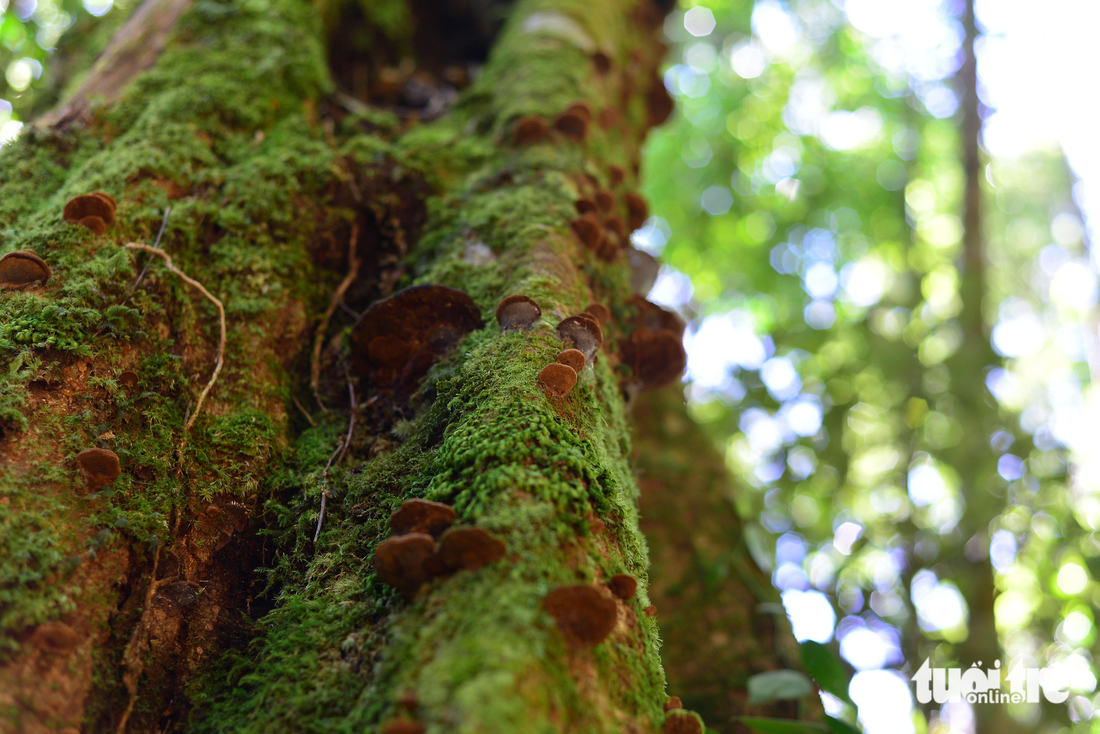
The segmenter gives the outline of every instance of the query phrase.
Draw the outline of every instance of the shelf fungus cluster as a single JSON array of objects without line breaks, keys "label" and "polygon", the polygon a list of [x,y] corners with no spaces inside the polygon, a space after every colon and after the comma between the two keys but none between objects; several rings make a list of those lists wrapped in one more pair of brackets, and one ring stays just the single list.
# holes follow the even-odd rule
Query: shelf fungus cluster
[{"label": "shelf fungus cluster", "polygon": [[686,354],[682,342],[685,325],[677,315],[641,298],[635,297],[629,303],[638,309],[630,336],[619,341],[619,350],[622,361],[631,368],[633,385],[643,391],[654,390],[676,381],[682,374],[686,366]]},{"label": "shelf fungus cluster", "polygon": [[[592,181],[586,179],[583,188],[596,189],[588,191],[573,203],[578,216],[570,222],[570,229],[581,245],[605,262],[613,262],[624,252],[630,249],[630,233],[642,227],[648,216],[648,208],[644,199],[636,192],[625,192],[621,198],[611,191],[594,186]],[[620,167],[617,172],[609,173],[610,181],[620,181],[626,176]],[[625,221],[622,215],[625,210]]]},{"label": "shelf fungus cluster", "polygon": [[461,570],[476,570],[503,558],[506,549],[502,541],[481,528],[471,526],[453,525],[456,519],[453,509],[444,504],[421,499],[412,499],[404,502],[399,510],[390,517],[390,524],[393,535],[378,545],[375,551],[373,565],[380,580],[402,592],[409,599],[413,598],[420,587],[431,578],[449,575]]},{"label": "shelf fungus cluster", "polygon": [[115,222],[115,212],[117,208],[117,202],[113,197],[103,191],[95,191],[89,194],[78,195],[69,200],[63,209],[63,217],[67,222],[87,228],[97,235],[102,234]]},{"label": "shelf fungus cluster", "polygon": [[83,474],[86,487],[89,491],[94,492],[112,483],[120,474],[120,463],[119,458],[115,452],[106,449],[96,448],[91,448],[81,451],[76,458],[76,462]]},{"label": "shelf fungus cluster", "polygon": [[[548,395],[558,398],[567,396],[576,384],[579,372],[587,365],[592,363],[603,342],[603,337],[600,321],[587,310],[579,314],[567,318],[558,324],[557,331],[567,347],[557,355],[556,361],[544,367],[538,375],[538,383]],[[601,316],[608,310],[600,304],[593,304],[604,311],[599,312]]]},{"label": "shelf fungus cluster", "polygon": [[584,648],[593,648],[610,635],[618,621],[618,606],[614,599],[607,596],[595,587],[584,584],[577,584],[554,589],[542,599],[542,606],[554,620],[558,628],[569,643],[574,646]]},{"label": "shelf fungus cluster", "polygon": [[52,275],[52,271],[45,261],[32,250],[11,251],[0,258],[0,289],[8,289],[19,290],[39,281],[46,281]]},{"label": "shelf fungus cluster", "polygon": [[512,126],[512,143],[518,146],[526,146],[541,142],[549,137],[552,131],[573,142],[582,142],[587,138],[588,130],[592,120],[592,114],[590,106],[582,100],[571,104],[549,123],[542,117],[535,115],[518,118]]},{"label": "shelf fungus cluster", "polygon": [[355,325],[350,338],[353,369],[360,378],[369,379],[382,388],[411,393],[431,366],[447,355],[464,335],[482,326],[480,312],[473,300],[463,291],[437,284],[423,284],[404,289],[371,305]]}]

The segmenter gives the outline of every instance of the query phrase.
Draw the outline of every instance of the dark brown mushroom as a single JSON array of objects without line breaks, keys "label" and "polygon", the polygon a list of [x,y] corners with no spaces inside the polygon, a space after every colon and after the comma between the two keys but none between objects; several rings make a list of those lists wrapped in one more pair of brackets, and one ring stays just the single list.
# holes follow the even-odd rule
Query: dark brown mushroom
[{"label": "dark brown mushroom", "polygon": [[570,643],[582,647],[593,647],[603,641],[613,630],[617,622],[618,610],[615,602],[602,594],[594,587],[583,584],[555,588],[542,601],[542,606],[554,619],[559,629]]},{"label": "dark brown mushroom", "polygon": [[33,251],[27,250],[9,252],[0,258],[0,288],[21,288],[37,281],[46,281],[52,274],[51,268]]},{"label": "dark brown mushroom", "polygon": [[32,640],[36,647],[46,652],[60,654],[68,653],[80,643],[80,637],[70,626],[62,622],[56,621],[41,624],[35,630],[32,636]]},{"label": "dark brown mushroom", "polygon": [[583,311],[589,314],[602,326],[609,322],[612,315],[610,309],[603,304],[594,302],[589,304]]},{"label": "dark brown mushroom", "polygon": [[635,329],[630,339],[620,341],[620,352],[623,362],[631,367],[634,373],[634,378],[643,391],[653,390],[675,382],[682,374],[686,366],[686,355],[681,337],[671,331],[651,332],[643,328]]},{"label": "dark brown mushroom", "polygon": [[643,296],[647,295],[654,285],[659,274],[660,262],[647,252],[630,247],[629,254],[631,273],[631,288],[636,295]]},{"label": "dark brown mushroom", "polygon": [[453,509],[445,504],[422,499],[410,499],[403,502],[401,507],[390,517],[389,525],[395,534],[400,535],[411,533],[429,534],[437,538],[456,521],[456,515]]},{"label": "dark brown mushroom", "polygon": [[560,114],[554,120],[553,127],[567,138],[575,142],[583,141],[587,135],[588,126],[591,119],[591,111],[585,103],[575,103]]},{"label": "dark brown mushroom", "polygon": [[682,707],[682,702],[680,698],[676,696],[669,696],[664,705],[664,711],[667,712],[683,708]]},{"label": "dark brown mushroom", "polygon": [[119,375],[118,382],[121,386],[128,388],[132,388],[137,386],[139,381],[139,377],[137,373],[130,370],[126,370]]},{"label": "dark brown mushroom", "polygon": [[211,504],[206,507],[204,511],[207,516],[212,518],[221,515],[221,509],[213,504]]},{"label": "dark brown mushroom", "polygon": [[577,382],[577,371],[569,365],[556,362],[548,365],[541,370],[538,376],[538,381],[546,393],[554,397],[561,398],[569,394]]},{"label": "dark brown mushroom", "polygon": [[391,719],[384,723],[381,730],[381,734],[424,734],[425,728],[423,724],[418,721],[399,719]]},{"label": "dark brown mushroom", "polygon": [[643,610],[646,617],[649,618],[656,616],[657,610],[654,605],[650,605]]},{"label": "dark brown mushroom", "polygon": [[525,295],[517,294],[506,297],[501,301],[496,310],[496,318],[502,330],[523,330],[530,329],[541,317],[541,309],[537,302]]},{"label": "dark brown mushroom", "polygon": [[586,359],[583,353],[579,350],[570,348],[559,353],[557,357],[557,362],[573,369],[575,373],[579,373],[584,367],[586,363]]},{"label": "dark brown mushroom", "polygon": [[117,205],[112,197],[102,192],[95,192],[74,197],[68,201],[63,210],[63,218],[68,222],[91,227],[83,221],[89,217],[97,217],[101,222],[104,230],[115,221],[115,210]]},{"label": "dark brown mushroom", "polygon": [[603,344],[602,331],[598,322],[592,316],[583,313],[567,318],[558,324],[557,330],[562,339],[584,353],[587,362],[591,362],[596,353]]},{"label": "dark brown mushroom", "polygon": [[358,377],[371,379],[383,386],[411,392],[431,366],[449,352],[465,334],[482,326],[480,312],[473,300],[464,292],[438,284],[425,284],[404,289],[371,305],[353,329],[350,340],[353,368]]},{"label": "dark brown mushroom", "polygon": [[615,187],[620,185],[625,181],[626,175],[625,169],[617,165],[613,164],[609,166],[608,170],[610,186]]},{"label": "dark brown mushroom", "polygon": [[98,448],[89,448],[79,453],[76,458],[77,464],[83,473],[88,490],[93,492],[112,483],[120,474],[120,463],[117,454],[110,450]]},{"label": "dark brown mushroom", "polygon": [[577,101],[568,106],[564,112],[576,115],[582,119],[587,123],[590,123],[592,114],[590,106],[585,102],[581,101]]},{"label": "dark brown mushroom", "polygon": [[655,70],[650,81],[650,85],[645,95],[647,122],[650,127],[655,127],[664,123],[671,115],[675,107],[674,102],[667,89],[661,76]]},{"label": "dark brown mushroom", "polygon": [[597,250],[603,237],[599,221],[593,213],[588,213],[578,218],[571,221],[570,227],[580,243],[588,249],[593,250]]},{"label": "dark brown mushroom", "polygon": [[617,200],[615,196],[612,192],[605,190],[599,190],[595,196],[595,200],[600,210],[605,213],[609,213],[615,209],[617,204]]},{"label": "dark brown mushroom", "polygon": [[613,214],[604,218],[603,223],[604,228],[615,235],[616,240],[620,243],[624,243],[628,241],[628,237],[626,228],[621,218],[617,215]]},{"label": "dark brown mushroom", "polygon": [[660,306],[640,297],[633,297],[628,302],[637,309],[638,314],[635,318],[635,325],[647,328],[651,331],[670,331],[681,337],[685,334],[686,324],[680,316],[673,311],[665,309]]},{"label": "dark brown mushroom", "polygon": [[104,220],[97,216],[88,216],[79,220],[77,224],[91,230],[94,234],[99,235],[103,234],[106,230],[108,226]]},{"label": "dark brown mushroom", "polygon": [[415,690],[407,689],[400,694],[398,701],[398,705],[410,713],[414,713],[419,706],[419,699]]},{"label": "dark brown mushroom", "polygon": [[668,713],[662,727],[662,734],[704,734],[705,729],[700,719],[695,714],[678,709]]},{"label": "dark brown mushroom", "polygon": [[610,72],[612,66],[612,62],[609,56],[601,51],[597,51],[592,57],[594,66],[598,74],[605,75]]},{"label": "dark brown mushroom", "polygon": [[549,133],[549,127],[543,118],[536,116],[529,116],[518,119],[514,126],[512,137],[514,144],[523,146],[533,144],[541,141],[546,138]]},{"label": "dark brown mushroom", "polygon": [[482,528],[469,526],[455,526],[446,531],[441,538],[438,556],[443,565],[450,570],[475,570],[504,558],[506,550],[505,543]]},{"label": "dark brown mushroom", "polygon": [[374,553],[373,566],[380,580],[385,583],[398,589],[408,598],[412,598],[421,585],[426,581],[429,575],[425,568],[425,561],[433,555],[436,544],[433,536],[423,533],[412,533],[404,535],[390,537],[378,545]]},{"label": "dark brown mushroom", "polygon": [[643,226],[649,215],[648,205],[643,197],[635,192],[628,192],[624,194],[624,200],[626,204],[628,213],[628,224],[631,231],[637,230]]},{"label": "dark brown mushroom", "polygon": [[583,215],[591,213],[597,215],[599,210],[598,206],[594,200],[587,197],[581,197],[574,202],[575,209],[579,214]]},{"label": "dark brown mushroom", "polygon": [[637,582],[631,575],[623,573],[612,576],[608,581],[608,586],[614,595],[623,600],[630,600],[635,596],[637,589]]}]

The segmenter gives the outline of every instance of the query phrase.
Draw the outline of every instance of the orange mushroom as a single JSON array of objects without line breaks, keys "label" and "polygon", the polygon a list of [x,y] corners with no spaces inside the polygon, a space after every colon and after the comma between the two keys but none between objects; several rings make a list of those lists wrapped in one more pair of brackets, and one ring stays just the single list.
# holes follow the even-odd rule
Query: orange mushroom
[{"label": "orange mushroom", "polygon": [[547,394],[557,398],[562,398],[569,394],[577,382],[577,373],[574,368],[566,364],[556,362],[548,365],[541,370],[538,376],[539,383]]},{"label": "orange mushroom", "polygon": [[404,501],[399,509],[390,517],[389,524],[395,534],[400,535],[411,533],[427,534],[438,537],[453,524],[456,518],[456,513],[451,507],[445,504],[422,499],[410,499]]},{"label": "orange mushroom", "polygon": [[524,146],[533,144],[541,141],[546,138],[549,133],[549,127],[545,121],[541,117],[535,116],[529,116],[518,119],[513,128],[512,138],[514,144]]},{"label": "orange mushroom", "polygon": [[120,463],[117,454],[110,450],[98,448],[89,448],[79,453],[76,458],[77,464],[84,474],[85,483],[89,491],[93,492],[112,483],[120,474]]},{"label": "orange mushroom", "polygon": [[569,643],[580,647],[591,648],[603,641],[613,630],[617,621],[618,611],[616,603],[591,586],[583,584],[555,588],[542,601],[542,606],[554,619],[558,628]]},{"label": "orange mushroom", "polygon": [[52,273],[48,265],[32,250],[12,251],[0,257],[0,288],[22,288],[34,282],[48,280]]}]

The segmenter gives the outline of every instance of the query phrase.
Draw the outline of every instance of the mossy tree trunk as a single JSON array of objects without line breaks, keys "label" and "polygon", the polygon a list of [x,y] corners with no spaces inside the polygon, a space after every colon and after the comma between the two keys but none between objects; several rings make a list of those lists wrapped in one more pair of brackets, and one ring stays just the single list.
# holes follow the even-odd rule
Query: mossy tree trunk
[{"label": "mossy tree trunk", "polygon": [[[345,13],[295,0],[147,0],[85,90],[0,154],[0,252],[35,250],[54,269],[46,283],[0,292],[0,711],[0,731],[365,731],[393,718],[421,722],[431,731],[656,732],[666,719],[656,620],[646,615],[646,547],[639,530],[623,385],[631,376],[614,354],[635,313],[626,258],[607,263],[579,245],[567,226],[584,185],[611,189],[610,166],[636,172],[642,140],[654,114],[661,13],[646,0],[531,0],[517,4],[481,75],[445,117],[420,125],[353,103],[335,107],[327,48]],[[440,283],[469,293],[486,319],[404,396],[351,372],[347,343],[356,312],[403,286]],[[410,496],[447,502],[463,523],[485,527],[507,544],[504,561],[432,581],[410,601],[379,581],[371,565],[374,547],[389,535],[388,516]],[[569,644],[539,602],[553,588],[585,582],[610,599],[606,579],[627,572],[642,581],[633,600],[618,600],[615,630],[591,650]],[[554,325],[595,300],[612,308],[603,353],[566,398],[549,398],[535,378],[563,347]],[[556,134],[530,147],[512,144],[516,118],[535,114],[549,120],[578,100],[600,113],[581,143]],[[219,344],[219,315],[208,299],[130,242],[154,244],[159,246],[225,305],[225,367],[197,417],[196,401],[214,367]],[[101,236],[62,220],[65,201],[97,189],[118,199],[117,222]],[[410,10],[395,0],[358,10],[383,45],[409,48]],[[540,302],[543,318],[531,331],[501,332],[491,315],[499,299],[516,292]],[[123,472],[110,486],[89,492],[74,457],[91,446],[118,454]],[[331,296],[357,266],[335,311]],[[618,198],[638,183],[628,172]]]}]

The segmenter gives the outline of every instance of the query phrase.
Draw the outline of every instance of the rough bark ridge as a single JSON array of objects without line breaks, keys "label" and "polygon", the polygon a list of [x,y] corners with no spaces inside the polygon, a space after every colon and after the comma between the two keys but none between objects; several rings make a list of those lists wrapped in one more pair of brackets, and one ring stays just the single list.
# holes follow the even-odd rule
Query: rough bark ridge
[{"label": "rough bark ridge", "polygon": [[[550,399],[535,378],[563,347],[555,323],[595,300],[612,307],[611,337],[624,336],[635,314],[626,264],[604,262],[576,242],[567,226],[584,185],[625,193],[634,181],[612,185],[610,166],[635,171],[644,130],[662,108],[655,30],[661,18],[648,3],[531,0],[518,6],[481,77],[446,119],[410,129],[377,112],[322,120],[317,109],[330,90],[319,11],[300,0],[204,0],[184,12],[156,63],[113,99],[66,117],[66,130],[41,126],[0,155],[0,248],[36,250],[55,271],[48,283],[0,295],[0,348],[9,367],[0,373],[0,560],[0,717],[6,730],[34,732],[79,727],[87,731],[358,731],[395,717],[423,722],[430,731],[656,731],[666,717],[655,620],[646,616],[646,551],[638,529],[620,382],[625,372],[609,350],[565,399]],[[352,320],[338,315],[325,335],[321,394],[329,409],[304,418],[287,414],[293,400],[313,406],[307,380],[313,332],[344,272],[351,236],[364,266],[344,301],[358,310],[401,285],[429,282],[460,288],[472,296],[488,325],[466,336],[409,396],[395,396],[362,379],[349,406],[342,335]],[[411,602],[378,581],[370,559],[393,511],[409,496],[452,504],[461,522],[487,528],[507,543],[504,561],[429,583]],[[586,582],[611,599],[605,580],[625,571],[642,581],[634,599],[616,602],[616,629],[593,650],[570,646],[539,602],[554,587]],[[161,242],[179,267],[225,302],[229,328],[225,369],[190,433],[183,429],[213,365],[219,322],[210,304],[152,260],[119,245],[153,241],[166,205],[172,207]],[[582,99],[600,115],[581,142],[556,134],[528,148],[512,145],[512,126],[522,115],[553,117]],[[67,199],[100,189],[119,199],[118,223],[101,236],[60,218]],[[87,493],[73,457],[88,446],[108,447],[122,458],[122,476],[103,490]],[[541,303],[543,318],[532,331],[500,332],[491,316],[499,299],[521,292]],[[348,426],[349,407],[358,419],[344,464],[326,468]],[[312,543],[322,495],[329,506],[318,543]],[[250,573],[267,565],[265,597]]]}]

